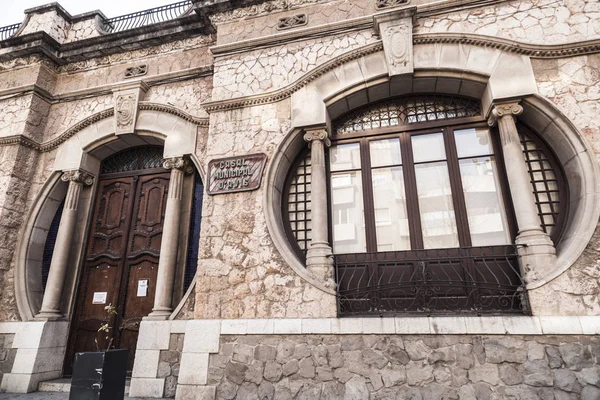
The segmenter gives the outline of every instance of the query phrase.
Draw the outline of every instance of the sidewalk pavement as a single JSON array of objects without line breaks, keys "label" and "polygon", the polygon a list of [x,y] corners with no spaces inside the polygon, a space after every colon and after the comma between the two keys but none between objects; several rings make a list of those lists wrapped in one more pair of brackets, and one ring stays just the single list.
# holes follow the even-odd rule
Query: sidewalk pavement
[{"label": "sidewalk pavement", "polygon": [[[34,393],[24,394],[0,393],[0,400],[69,400],[69,393],[45,392],[32,392]],[[156,400],[158,399],[153,399],[135,398],[125,397],[124,400]]]}]

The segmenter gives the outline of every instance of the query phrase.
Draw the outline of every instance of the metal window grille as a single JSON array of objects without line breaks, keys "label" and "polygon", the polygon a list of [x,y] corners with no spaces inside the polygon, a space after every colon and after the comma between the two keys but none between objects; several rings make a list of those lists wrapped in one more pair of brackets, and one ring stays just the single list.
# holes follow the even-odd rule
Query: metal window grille
[{"label": "metal window grille", "polygon": [[101,174],[113,173],[147,169],[162,167],[163,161],[163,148],[159,146],[145,146],[143,147],[139,147],[127,149],[117,153],[105,159],[101,165]]},{"label": "metal window grille", "polygon": [[398,98],[365,107],[349,114],[337,124],[334,130],[336,135],[340,135],[367,130],[427,122],[477,116],[481,115],[481,106],[478,100],[468,98],[439,95],[422,96]]},{"label": "metal window grille", "polygon": [[557,235],[556,228],[560,217],[561,205],[561,199],[560,186],[557,175],[549,156],[538,140],[523,132],[520,132],[521,145],[528,169],[540,219],[540,223],[545,232],[552,236]]},{"label": "metal window grille", "polygon": [[194,182],[194,191],[191,211],[188,250],[186,258],[186,263],[184,277],[184,293],[189,288],[195,276],[197,268],[199,248],[199,242],[201,223],[201,217],[204,190],[204,186],[199,174],[195,171]]},{"label": "metal window grille", "polygon": [[312,237],[311,232],[311,164],[310,151],[300,154],[291,175],[288,179],[286,195],[284,203],[284,214],[287,218],[289,232],[293,235],[300,251],[305,255]]},{"label": "metal window grille", "polygon": [[59,206],[49,228],[44,247],[43,251],[42,262],[42,286],[44,290],[46,286],[50,268],[51,261],[53,256],[55,245],[57,235],[64,207],[64,198]]},{"label": "metal window grille", "polygon": [[529,314],[529,307],[519,269],[516,247],[509,245],[484,247],[349,254],[336,255],[334,259],[338,294],[338,312],[340,316],[375,315],[395,315],[401,313],[430,314],[460,311],[464,313],[481,314],[508,313]]},{"label": "metal window grille", "polygon": [[102,28],[105,32],[112,33],[133,29],[175,19],[187,15],[191,8],[192,4],[192,0],[183,1],[163,6],[136,12],[104,20],[102,24]]}]

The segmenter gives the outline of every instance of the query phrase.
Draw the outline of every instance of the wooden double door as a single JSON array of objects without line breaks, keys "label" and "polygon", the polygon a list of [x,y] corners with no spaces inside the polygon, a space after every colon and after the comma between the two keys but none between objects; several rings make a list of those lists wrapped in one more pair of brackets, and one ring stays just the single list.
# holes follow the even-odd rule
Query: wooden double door
[{"label": "wooden double door", "polygon": [[[128,372],[132,370],[140,323],[143,317],[151,312],[154,302],[160,248],[170,174],[161,168],[126,174],[120,173],[100,177],[86,252],[86,256],[79,284],[78,293],[65,364],[65,375],[70,375],[75,352],[96,351],[96,339],[101,349],[112,339],[112,348],[129,349]],[[99,327],[106,322],[112,327],[108,333],[98,332]],[[116,309],[116,314],[109,316],[104,308],[112,304]]]}]

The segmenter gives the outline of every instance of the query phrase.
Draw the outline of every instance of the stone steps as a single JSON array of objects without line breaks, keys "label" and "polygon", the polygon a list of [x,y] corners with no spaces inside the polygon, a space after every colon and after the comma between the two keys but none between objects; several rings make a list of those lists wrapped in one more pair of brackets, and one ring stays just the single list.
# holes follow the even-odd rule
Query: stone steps
[{"label": "stone steps", "polygon": [[[40,382],[38,388],[38,392],[59,392],[68,393],[70,392],[71,382],[70,378],[61,378],[53,380],[50,381]],[[129,377],[126,381],[125,392],[127,396],[129,393],[130,381]]]}]

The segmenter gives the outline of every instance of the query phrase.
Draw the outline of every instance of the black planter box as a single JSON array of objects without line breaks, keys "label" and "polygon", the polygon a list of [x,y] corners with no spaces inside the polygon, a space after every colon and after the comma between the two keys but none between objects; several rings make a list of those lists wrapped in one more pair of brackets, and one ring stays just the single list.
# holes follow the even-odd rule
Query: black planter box
[{"label": "black planter box", "polygon": [[88,352],[76,353],[73,368],[73,372],[69,400],[119,400],[124,398],[128,352],[127,348],[126,349],[112,350],[104,352]]}]

